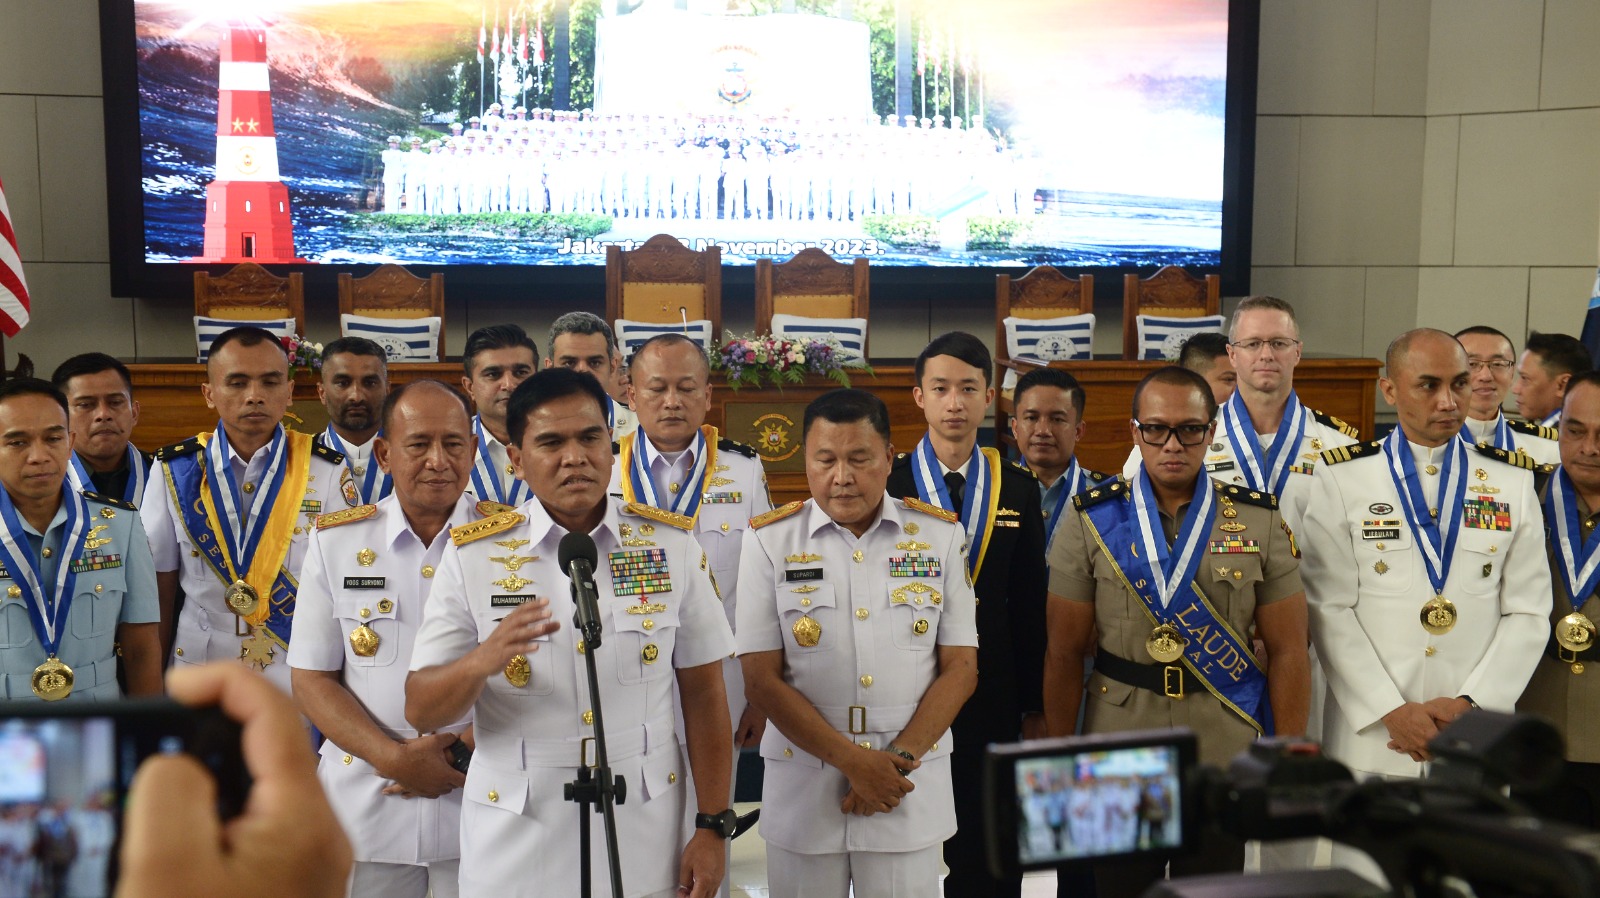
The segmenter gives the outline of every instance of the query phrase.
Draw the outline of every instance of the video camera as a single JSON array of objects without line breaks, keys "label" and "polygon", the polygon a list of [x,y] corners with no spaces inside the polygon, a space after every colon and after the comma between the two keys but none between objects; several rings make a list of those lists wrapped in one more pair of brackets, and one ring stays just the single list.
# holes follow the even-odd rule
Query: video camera
[{"label": "video camera", "polygon": [[1240,839],[1273,840],[1323,836],[1368,852],[1393,885],[1389,892],[1345,870],[1199,877],[1156,883],[1145,898],[1233,898],[1415,896],[1547,896],[1551,898],[1600,898],[1600,834],[1542,820],[1505,795],[1506,787],[1536,789],[1552,783],[1563,765],[1561,737],[1552,725],[1538,717],[1473,710],[1440,732],[1428,746],[1434,758],[1424,779],[1355,781],[1349,769],[1323,755],[1316,744],[1290,739],[1262,739],[1232,761],[1226,771],[1196,764],[1196,736],[1183,728],[990,745],[986,760],[986,837],[991,868],[1000,875],[1141,857],[1167,858],[1193,851],[1204,826]]}]

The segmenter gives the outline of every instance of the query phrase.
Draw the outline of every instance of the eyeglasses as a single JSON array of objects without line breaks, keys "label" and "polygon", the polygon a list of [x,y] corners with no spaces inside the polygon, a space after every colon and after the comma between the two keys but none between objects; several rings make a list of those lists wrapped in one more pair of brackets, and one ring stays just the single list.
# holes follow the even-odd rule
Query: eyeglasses
[{"label": "eyeglasses", "polygon": [[1180,446],[1191,447],[1206,441],[1210,424],[1183,424],[1174,426],[1162,424],[1148,424],[1135,420],[1135,424],[1143,440],[1150,445],[1163,446],[1176,434]]},{"label": "eyeglasses", "polygon": [[1469,359],[1468,363],[1470,372],[1476,373],[1486,368],[1498,375],[1509,373],[1514,368],[1514,362],[1502,359],[1491,360],[1475,359]]},{"label": "eyeglasses", "polygon": [[1242,352],[1253,354],[1260,351],[1263,346],[1270,347],[1274,353],[1284,353],[1299,345],[1301,341],[1282,338],[1263,340],[1259,339],[1233,342],[1229,344]]}]

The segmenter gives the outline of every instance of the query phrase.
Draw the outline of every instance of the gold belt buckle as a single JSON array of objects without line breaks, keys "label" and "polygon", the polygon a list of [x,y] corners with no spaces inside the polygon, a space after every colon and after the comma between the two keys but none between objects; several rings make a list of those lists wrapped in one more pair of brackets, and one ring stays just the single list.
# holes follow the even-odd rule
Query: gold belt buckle
[{"label": "gold belt buckle", "polygon": [[580,766],[594,768],[598,764],[598,759],[592,764],[589,759],[590,753],[590,747],[595,741],[595,737],[583,737],[580,742]]},{"label": "gold belt buckle", "polygon": [[863,706],[849,706],[849,732],[853,735],[858,735],[866,733],[867,709]]},{"label": "gold belt buckle", "polygon": [[1183,667],[1176,665],[1168,665],[1163,668],[1163,687],[1165,696],[1177,700],[1185,699],[1185,693],[1183,689]]}]

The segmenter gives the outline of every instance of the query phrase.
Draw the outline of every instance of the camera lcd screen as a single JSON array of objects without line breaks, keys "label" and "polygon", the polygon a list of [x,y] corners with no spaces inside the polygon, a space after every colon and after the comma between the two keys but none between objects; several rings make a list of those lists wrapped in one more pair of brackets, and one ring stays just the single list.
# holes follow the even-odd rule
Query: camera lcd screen
[{"label": "camera lcd screen", "polygon": [[118,799],[125,787],[115,720],[108,717],[7,719],[0,722],[0,890],[12,895],[63,894],[88,897],[109,895],[108,870],[117,832]]},{"label": "camera lcd screen", "polygon": [[1019,760],[1014,768],[1015,797],[1019,806],[1018,849],[1022,864],[1033,865],[1178,847],[1181,843],[1180,757],[1175,745],[1156,745],[1089,751]]}]

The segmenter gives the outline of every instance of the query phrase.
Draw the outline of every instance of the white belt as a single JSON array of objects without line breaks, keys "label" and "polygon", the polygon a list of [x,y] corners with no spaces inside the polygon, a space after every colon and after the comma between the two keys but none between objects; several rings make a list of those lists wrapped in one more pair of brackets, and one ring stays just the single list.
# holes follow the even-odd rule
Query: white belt
[{"label": "white belt", "polygon": [[244,624],[242,618],[231,612],[218,612],[196,605],[191,606],[202,615],[199,620],[200,630],[230,632],[241,637],[250,635],[248,631],[248,625]]},{"label": "white belt", "polygon": [[[515,734],[495,732],[479,726],[475,731],[476,740],[475,757],[512,766],[517,769],[540,768],[574,768],[595,762],[594,738],[543,740],[526,738]],[[607,735],[608,760],[613,762],[646,754],[653,748],[668,744],[677,745],[673,717],[664,716],[641,726],[608,728]]]},{"label": "white belt", "polygon": [[869,733],[899,733],[910,721],[919,705],[913,704],[892,706],[816,706],[816,709],[831,727],[845,734],[858,735]]}]

